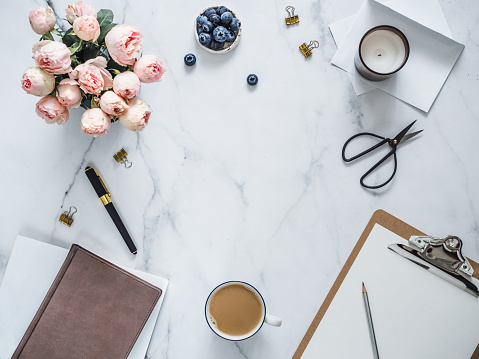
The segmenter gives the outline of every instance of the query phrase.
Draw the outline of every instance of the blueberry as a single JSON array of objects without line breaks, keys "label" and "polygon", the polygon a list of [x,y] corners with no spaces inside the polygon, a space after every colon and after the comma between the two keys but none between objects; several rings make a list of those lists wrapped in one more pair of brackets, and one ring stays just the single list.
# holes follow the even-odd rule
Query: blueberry
[{"label": "blueberry", "polygon": [[227,33],[228,30],[222,26],[217,26],[213,31],[213,35],[214,39],[216,42],[220,42],[222,43],[226,41]]},{"label": "blueberry", "polygon": [[225,25],[227,25],[232,21],[233,17],[232,13],[227,11],[228,12],[224,12],[221,16],[221,23]]},{"label": "blueberry", "polygon": [[228,9],[224,6],[219,6],[216,11],[217,14],[221,16],[224,12],[228,11]]},{"label": "blueberry", "polygon": [[258,83],[258,79],[257,75],[253,74],[249,74],[251,75],[248,75],[247,79],[247,83],[252,86],[254,86]]},{"label": "blueberry", "polygon": [[193,66],[196,62],[196,58],[194,54],[188,53],[190,54],[185,55],[184,60],[184,61],[187,66]]},{"label": "blueberry", "polygon": [[208,17],[213,14],[216,14],[216,10],[214,8],[210,8],[206,10],[203,14],[204,16]]},{"label": "blueberry", "polygon": [[226,30],[226,41],[229,42],[234,42],[236,38],[236,33],[234,31],[230,30]]},{"label": "blueberry", "polygon": [[210,48],[213,50],[217,51],[222,49],[224,44],[224,42],[219,42],[212,40],[211,45],[210,43]]},{"label": "blueberry", "polygon": [[207,21],[206,23],[202,25],[202,27],[203,31],[208,33],[211,32],[214,26],[213,25],[210,21]]},{"label": "blueberry", "polygon": [[212,39],[211,35],[207,33],[201,33],[198,38],[201,45],[202,44],[203,46],[207,46],[211,43]]},{"label": "blueberry", "polygon": [[209,16],[208,19],[211,22],[215,25],[219,25],[221,20],[220,16],[216,14],[213,14]]},{"label": "blueberry", "polygon": [[204,32],[203,27],[201,26],[197,28],[197,33],[198,35]]},{"label": "blueberry", "polygon": [[237,18],[233,18],[230,23],[229,25],[229,29],[234,31],[238,31],[241,26],[241,22]]},{"label": "blueberry", "polygon": [[201,26],[202,25],[208,21],[208,18],[205,16],[201,15],[199,16],[198,16],[196,20],[197,24]]}]

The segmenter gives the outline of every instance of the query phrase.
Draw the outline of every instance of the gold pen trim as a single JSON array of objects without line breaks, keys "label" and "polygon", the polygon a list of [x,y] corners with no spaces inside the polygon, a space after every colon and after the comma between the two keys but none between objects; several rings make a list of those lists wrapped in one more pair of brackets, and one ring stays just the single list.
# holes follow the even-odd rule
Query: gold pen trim
[{"label": "gold pen trim", "polygon": [[102,203],[104,206],[112,202],[111,199],[110,194],[106,194],[102,196],[101,195],[100,199]]},{"label": "gold pen trim", "polygon": [[96,170],[95,168],[94,170],[95,172],[102,184],[106,191],[109,196],[111,196],[110,194],[110,190],[109,192],[108,188],[100,175]]}]

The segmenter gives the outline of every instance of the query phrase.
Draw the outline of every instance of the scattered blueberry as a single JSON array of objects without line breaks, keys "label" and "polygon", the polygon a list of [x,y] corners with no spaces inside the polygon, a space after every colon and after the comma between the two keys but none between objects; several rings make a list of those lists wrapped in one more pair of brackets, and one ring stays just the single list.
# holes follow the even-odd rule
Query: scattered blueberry
[{"label": "scattered blueberry", "polygon": [[233,18],[230,23],[229,25],[229,29],[234,31],[238,31],[241,26],[241,23],[239,19],[237,18]]},{"label": "scattered blueberry", "polygon": [[216,26],[218,27],[214,28],[213,33],[214,40],[217,42],[221,42],[221,43],[226,41],[227,33],[228,30],[222,26]]},{"label": "scattered blueberry", "polygon": [[234,42],[236,38],[236,33],[234,31],[230,30],[226,30],[226,41],[229,42]]},{"label": "scattered blueberry", "polygon": [[221,16],[224,12],[228,11],[228,9],[224,6],[219,6],[216,11],[217,14]]},{"label": "scattered blueberry", "polygon": [[184,60],[184,61],[187,66],[193,66],[196,62],[196,58],[194,54],[188,53],[190,54],[185,55]]},{"label": "scattered blueberry", "polygon": [[208,19],[211,22],[215,25],[219,25],[221,21],[221,20],[220,16],[216,14],[213,14],[209,16]]},{"label": "scattered blueberry", "polygon": [[213,25],[210,21],[206,21],[206,23],[202,25],[203,31],[208,33],[211,32],[214,26]]},{"label": "scattered blueberry", "polygon": [[216,10],[214,8],[210,8],[206,10],[203,14],[204,16],[208,17],[213,14],[216,14]]},{"label": "scattered blueberry", "polygon": [[198,16],[196,20],[197,24],[201,26],[202,25],[208,21],[208,18],[206,16],[202,15]]},{"label": "scattered blueberry", "polygon": [[210,48],[213,50],[217,51],[222,49],[224,44],[224,42],[219,42],[212,40],[211,45],[210,43]]},{"label": "scattered blueberry", "polygon": [[254,86],[258,83],[258,79],[257,75],[253,74],[249,74],[251,75],[248,75],[247,79],[247,83],[252,86]]},{"label": "scattered blueberry", "polygon": [[204,46],[208,46],[211,43],[212,39],[211,35],[207,33],[201,33],[198,38],[200,43]]},{"label": "scattered blueberry", "polygon": [[221,23],[225,25],[229,25],[233,18],[233,17],[232,13],[227,11],[228,12],[224,12],[221,16]]}]

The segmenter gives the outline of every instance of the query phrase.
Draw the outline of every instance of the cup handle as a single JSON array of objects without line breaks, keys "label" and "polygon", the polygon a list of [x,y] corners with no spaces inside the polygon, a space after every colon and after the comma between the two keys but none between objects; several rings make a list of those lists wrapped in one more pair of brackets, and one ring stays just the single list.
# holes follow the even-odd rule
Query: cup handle
[{"label": "cup handle", "polygon": [[265,322],[271,326],[280,327],[282,323],[282,319],[271,315],[266,314],[265,318]]}]

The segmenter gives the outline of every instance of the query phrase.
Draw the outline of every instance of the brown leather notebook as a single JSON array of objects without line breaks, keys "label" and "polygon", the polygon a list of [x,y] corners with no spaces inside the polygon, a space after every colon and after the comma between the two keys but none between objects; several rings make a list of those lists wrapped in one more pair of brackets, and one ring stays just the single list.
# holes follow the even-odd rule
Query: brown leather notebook
[{"label": "brown leather notebook", "polygon": [[77,245],[74,244],[41,305],[12,357],[23,359],[80,359],[91,358],[112,359],[127,358],[162,293],[160,289]]}]

